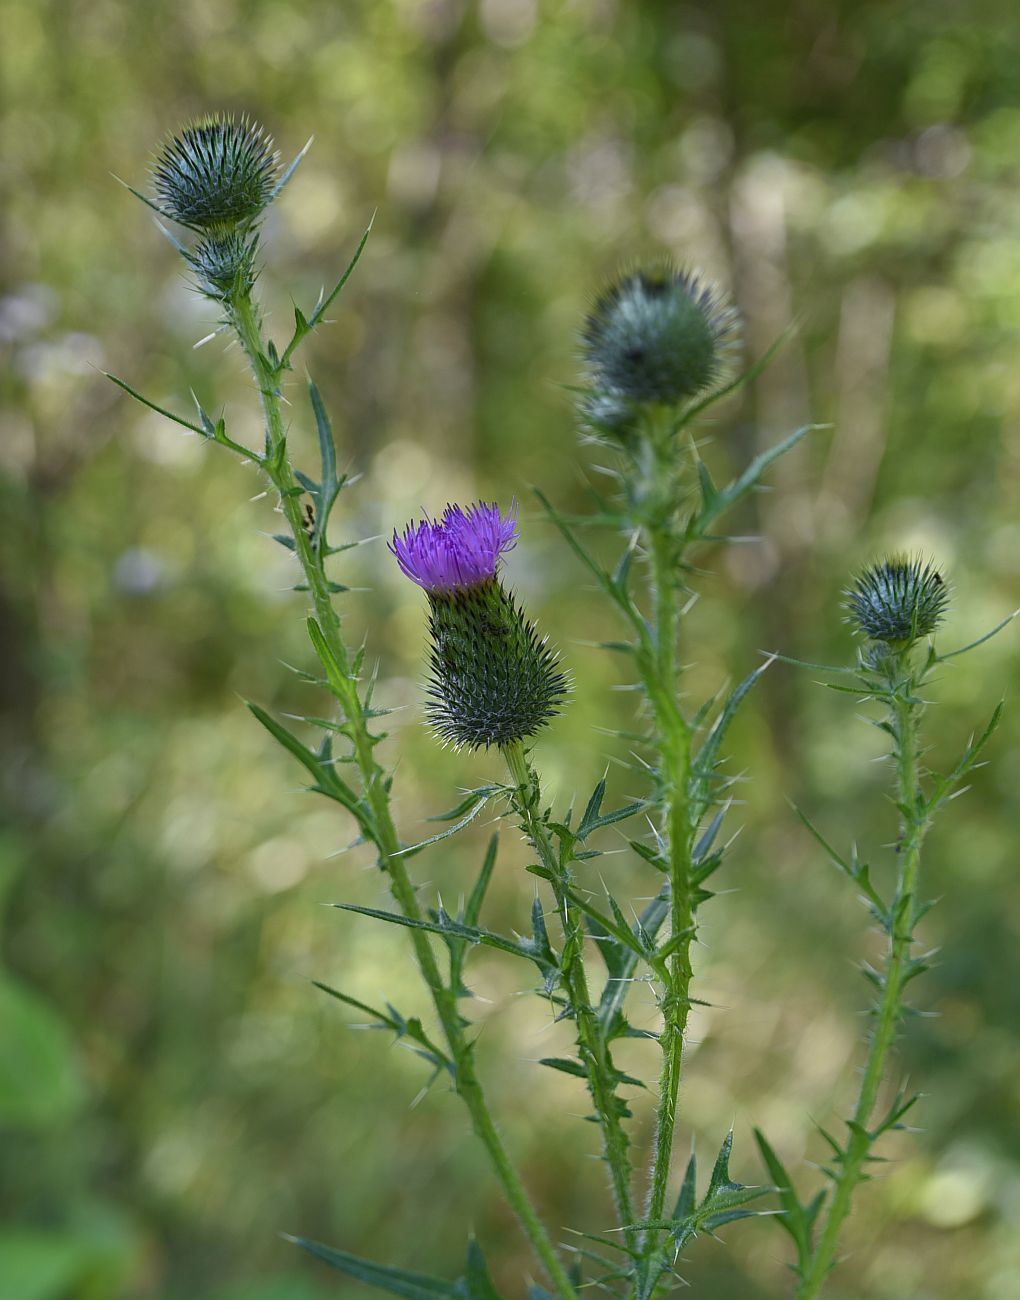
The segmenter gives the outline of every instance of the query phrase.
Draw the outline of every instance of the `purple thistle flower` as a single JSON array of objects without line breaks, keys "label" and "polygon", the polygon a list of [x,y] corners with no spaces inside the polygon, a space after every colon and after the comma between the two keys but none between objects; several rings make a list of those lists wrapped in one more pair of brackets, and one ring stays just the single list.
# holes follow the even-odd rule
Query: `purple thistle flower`
[{"label": "purple thistle flower", "polygon": [[389,548],[395,556],[402,572],[415,583],[429,592],[455,592],[494,580],[501,555],[515,546],[519,535],[514,502],[504,517],[495,503],[479,502],[465,509],[457,505],[448,505],[441,519],[433,520],[425,516],[420,523],[409,523],[402,536],[395,531]]}]

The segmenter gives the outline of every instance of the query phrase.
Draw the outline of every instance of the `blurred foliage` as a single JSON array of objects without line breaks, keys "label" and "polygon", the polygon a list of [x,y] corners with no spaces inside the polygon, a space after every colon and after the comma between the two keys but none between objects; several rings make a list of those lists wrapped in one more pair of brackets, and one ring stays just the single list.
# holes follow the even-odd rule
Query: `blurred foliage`
[{"label": "blurred foliage", "polygon": [[[837,603],[849,568],[885,547],[918,546],[946,565],[956,589],[945,643],[968,640],[1014,607],[1020,582],[1020,207],[1020,73],[1008,0],[843,0],[685,5],[666,0],[183,0],[172,7],[101,0],[7,0],[3,6],[0,450],[3,965],[0,993],[0,1294],[13,1300],[310,1300],[357,1291],[278,1239],[288,1229],[407,1266],[454,1275],[472,1223],[500,1279],[516,1289],[528,1259],[452,1098],[440,1089],[419,1100],[420,1062],[348,1027],[310,979],[422,1009],[404,937],[316,905],[340,898],[377,905],[383,890],[332,811],[292,792],[301,779],[239,704],[240,695],[281,710],[306,704],[305,688],[279,665],[308,655],[271,511],[251,473],[124,399],[94,369],[104,364],[175,409],[226,402],[236,436],[257,437],[256,408],[238,357],[209,342],[210,310],[181,281],[177,259],[112,173],[142,185],[153,147],[187,116],[216,108],[254,113],[292,155],[314,131],[315,145],[267,227],[263,290],[279,332],[346,260],[374,208],[377,230],[340,307],[305,357],[335,418],[345,466],[364,475],[345,523],[350,539],[384,533],[413,510],[484,492],[529,502],[532,481],[569,509],[588,502],[564,384],[575,378],[575,330],[590,293],[621,261],[664,249],[732,290],[756,355],[794,318],[801,331],[744,403],[725,408],[705,453],[717,477],[808,418],[833,422],[782,464],[741,525],[754,539],[713,567],[689,623],[690,689],[706,693],[774,648],[812,660],[852,655]],[[871,852],[894,835],[874,733],[807,674],[775,665],[732,738],[747,781],[729,893],[707,911],[693,1052],[684,1086],[685,1134],[709,1151],[736,1122],[735,1176],[755,1180],[750,1125],[760,1123],[791,1167],[820,1156],[813,1125],[846,1113],[867,990],[849,963],[874,945],[862,912],[785,805],[793,797],[835,840]],[[906,1032],[901,1067],[929,1096],[858,1205],[832,1298],[1006,1300],[1020,1276],[1020,885],[1015,870],[1020,711],[1011,706],[987,767],[931,838],[928,887],[945,900],[924,925],[943,959],[915,988],[926,1011]],[[606,1195],[576,1081],[533,1068],[559,1034],[499,960],[483,956],[474,971],[486,1028],[480,1050],[503,1124],[553,1225],[599,1224]],[[509,573],[571,662],[578,693],[539,751],[562,801],[613,765],[615,792],[632,794],[639,781],[595,727],[627,721],[634,696],[614,691],[620,666],[583,643],[610,634],[610,617],[535,511]],[[387,752],[400,760],[398,813],[407,838],[460,787],[493,775],[490,761],[437,751],[417,718],[423,608],[379,543],[349,553],[350,619],[380,657],[386,703],[404,705]],[[699,1296],[768,1300],[788,1294],[782,1236],[765,1220],[694,1247],[687,1272]],[[929,721],[937,757],[954,752],[1014,682],[1019,649],[1011,631],[945,673]],[[489,831],[480,826],[415,862],[425,897],[463,890]],[[521,845],[506,836],[495,894],[507,926],[531,904]],[[639,1044],[626,1068],[651,1074],[654,1060]],[[295,435],[312,448],[307,412],[295,405]]]}]

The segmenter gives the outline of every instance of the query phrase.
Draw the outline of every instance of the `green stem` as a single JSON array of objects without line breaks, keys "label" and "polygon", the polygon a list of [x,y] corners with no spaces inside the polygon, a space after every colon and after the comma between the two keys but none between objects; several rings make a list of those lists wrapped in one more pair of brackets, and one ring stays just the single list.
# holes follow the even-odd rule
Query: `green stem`
[{"label": "green stem", "polygon": [[645,1215],[649,1221],[663,1220],[670,1175],[692,979],[691,948],[694,937],[694,905],[692,881],[693,829],[690,824],[690,729],[677,700],[680,671],[677,657],[679,545],[673,523],[675,518],[673,445],[670,430],[652,430],[652,478],[647,491],[653,505],[645,525],[651,564],[654,605],[654,654],[640,658],[642,676],[654,712],[660,759],[660,798],[662,802],[662,829],[667,848],[670,889],[670,940],[675,946],[669,964],[669,977],[662,1000],[663,1027],[660,1040],[662,1055],[656,1123]]},{"label": "green stem", "polygon": [[603,1137],[603,1148],[625,1242],[630,1250],[636,1245],[630,1183],[630,1164],[614,1084],[614,1070],[595,1009],[591,1002],[584,962],[584,927],[580,909],[569,899],[570,874],[561,861],[540,810],[541,794],[538,777],[529,762],[522,743],[515,740],[502,749],[516,792],[515,807],[526,835],[548,875],[564,926],[564,946],[561,961],[561,979],[576,1025],[577,1046]]},{"label": "green stem", "polygon": [[908,973],[915,921],[917,917],[917,888],[922,846],[929,822],[921,797],[917,760],[917,704],[913,697],[913,681],[900,682],[891,711],[896,738],[897,785],[898,801],[903,809],[899,847],[900,863],[895,900],[890,911],[889,941],[883,993],[880,1001],[846,1149],[837,1166],[834,1193],[818,1241],[802,1272],[802,1280],[795,1294],[797,1300],[813,1300],[820,1292],[835,1261],[841,1230],[851,1208],[853,1195],[862,1178],[873,1141],[869,1127],[903,1009],[903,993]]},{"label": "green stem", "polygon": [[[266,428],[266,456],[264,465],[280,496],[317,619],[327,643],[343,672],[338,694],[371,813],[381,868],[386,872],[394,900],[404,916],[413,922],[425,919],[404,861],[399,852],[401,847],[391,813],[385,772],[374,756],[375,743],[351,667],[322,557],[312,544],[301,513],[300,488],[287,452],[278,376],[265,350],[257,308],[249,296],[236,299],[230,306],[231,319],[250,362],[260,392]],[[468,1109],[474,1133],[484,1146],[505,1195],[561,1300],[576,1300],[576,1292],[535,1209],[495,1125],[475,1069],[472,1044],[467,1040],[455,993],[444,981],[431,943],[425,932],[410,930],[418,966],[431,995],[455,1068],[455,1087]]]}]

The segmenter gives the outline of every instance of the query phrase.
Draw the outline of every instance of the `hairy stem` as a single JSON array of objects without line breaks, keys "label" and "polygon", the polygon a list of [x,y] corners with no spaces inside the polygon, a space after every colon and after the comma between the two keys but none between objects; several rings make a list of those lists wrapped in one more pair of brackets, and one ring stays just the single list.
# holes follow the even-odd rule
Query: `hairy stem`
[{"label": "hairy stem", "polygon": [[[690,729],[680,707],[678,696],[680,669],[677,656],[679,621],[678,599],[681,550],[675,527],[676,516],[674,451],[671,431],[652,429],[651,442],[652,455],[647,495],[650,506],[644,527],[650,559],[653,594],[653,654],[639,658],[641,674],[653,710],[659,753],[659,797],[661,804],[661,834],[666,845],[670,900],[670,941],[669,978],[661,1000],[663,1027],[660,1040],[662,1054],[656,1122],[645,1215],[649,1221],[663,1220],[668,1190],[692,978],[691,947],[694,936],[694,907],[692,877],[693,828],[690,823]],[[649,1236],[646,1232],[645,1251],[649,1251]]]},{"label": "hairy stem", "polygon": [[[385,771],[375,759],[373,737],[342,633],[321,554],[313,545],[301,513],[301,490],[287,451],[278,375],[266,352],[257,308],[249,295],[230,303],[230,318],[249,360],[261,397],[266,430],[266,453],[264,466],[280,496],[315,614],[326,641],[343,673],[338,693],[370,811],[380,866],[386,872],[393,898],[404,916],[413,921],[423,920],[423,914],[403,858],[398,855],[401,846],[391,814]],[[423,931],[410,930],[417,963],[431,995],[454,1065],[456,1090],[467,1106],[475,1136],[483,1143],[507,1201],[517,1215],[535,1253],[562,1300],[577,1300],[575,1291],[498,1132],[476,1072],[472,1045],[467,1039],[454,992],[443,979],[430,939]]]},{"label": "hairy stem", "polygon": [[804,1268],[795,1300],[811,1300],[818,1296],[835,1261],[841,1229],[850,1211],[853,1195],[863,1175],[873,1141],[869,1128],[903,1008],[904,987],[908,976],[914,925],[918,916],[917,887],[922,845],[930,821],[921,796],[918,768],[917,703],[913,695],[914,681],[909,678],[898,684],[890,718],[896,739],[897,793],[902,812],[896,897],[890,910],[889,938],[883,992],[878,1006],[858,1098],[849,1126],[850,1134],[846,1149],[836,1167],[835,1190],[817,1242]]},{"label": "hairy stem", "polygon": [[550,881],[564,928],[564,945],[561,961],[561,981],[575,1022],[578,1051],[587,1076],[589,1090],[603,1137],[603,1148],[625,1241],[629,1249],[635,1245],[634,1216],[630,1185],[630,1164],[627,1152],[628,1142],[622,1126],[619,1101],[615,1093],[614,1071],[596,1010],[592,1007],[584,963],[584,926],[580,909],[569,899],[570,873],[562,863],[541,812],[541,790],[537,776],[520,741],[505,745],[503,752],[515,789],[515,807],[524,831]]}]

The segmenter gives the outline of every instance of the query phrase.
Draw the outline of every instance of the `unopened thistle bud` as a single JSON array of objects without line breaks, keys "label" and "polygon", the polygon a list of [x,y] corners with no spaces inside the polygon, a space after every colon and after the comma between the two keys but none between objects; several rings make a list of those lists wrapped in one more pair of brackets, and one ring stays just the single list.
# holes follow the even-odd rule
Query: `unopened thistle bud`
[{"label": "unopened thistle bud", "polygon": [[232,230],[225,233],[210,234],[199,242],[192,253],[185,255],[195,272],[197,286],[202,293],[215,300],[222,301],[249,294],[254,286],[256,276],[255,261],[258,243],[257,235],[248,235]]},{"label": "unopened thistle bud", "polygon": [[737,313],[693,274],[666,265],[622,276],[599,297],[582,330],[582,353],[589,381],[596,393],[632,402],[677,403],[700,394],[716,384],[737,331]]},{"label": "unopened thistle bud", "polygon": [[634,403],[614,393],[597,391],[585,395],[578,405],[578,415],[585,430],[596,439],[608,439],[626,443],[635,427],[636,415]]},{"label": "unopened thistle bud", "polygon": [[948,585],[932,564],[917,557],[894,556],[863,571],[846,591],[844,607],[849,613],[849,621],[866,637],[896,649],[905,649],[919,639],[932,634],[942,621],[949,599]]},{"label": "unopened thistle bud", "polygon": [[409,524],[401,536],[395,532],[390,547],[403,573],[426,591],[430,607],[431,652],[426,711],[429,722],[443,740],[471,748],[502,746],[532,736],[558,712],[567,689],[567,679],[558,667],[558,658],[503,587],[497,573],[501,555],[516,544],[518,533],[514,509],[504,517],[496,504],[479,503],[466,509],[450,504],[441,519]]},{"label": "unopened thistle bud", "polygon": [[279,157],[268,134],[249,118],[215,117],[194,122],[167,142],[154,164],[153,181],[160,210],[179,223],[198,231],[225,231],[236,227],[249,228],[260,216],[273,197],[278,179]]}]

